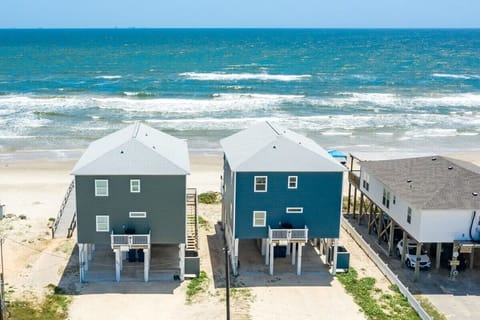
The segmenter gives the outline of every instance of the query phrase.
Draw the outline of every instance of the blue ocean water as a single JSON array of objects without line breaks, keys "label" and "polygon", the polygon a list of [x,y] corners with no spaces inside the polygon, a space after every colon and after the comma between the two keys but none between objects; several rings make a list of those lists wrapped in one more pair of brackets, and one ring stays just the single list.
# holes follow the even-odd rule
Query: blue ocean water
[{"label": "blue ocean water", "polygon": [[220,151],[218,140],[258,121],[271,120],[310,137],[326,148],[336,148],[346,151],[367,151],[391,153],[435,153],[480,150],[480,30],[354,30],[182,29],[40,30],[0,30],[0,152],[9,153],[18,151],[83,149],[91,141],[138,120],[178,137],[188,139],[190,148],[202,152]]}]

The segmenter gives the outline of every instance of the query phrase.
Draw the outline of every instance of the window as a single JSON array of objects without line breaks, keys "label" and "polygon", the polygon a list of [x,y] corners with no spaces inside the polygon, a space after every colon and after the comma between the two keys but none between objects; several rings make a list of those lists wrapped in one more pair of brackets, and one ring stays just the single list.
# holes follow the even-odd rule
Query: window
[{"label": "window", "polygon": [[108,196],[108,180],[97,180],[96,178],[95,183],[95,196],[101,197],[102,196]]},{"label": "window", "polygon": [[298,185],[298,176],[289,176],[288,179],[288,189],[297,189]]},{"label": "window", "polygon": [[96,218],[96,231],[99,232],[109,232],[109,216],[107,215],[97,215]]},{"label": "window", "polygon": [[363,184],[363,188],[368,191],[369,189],[369,175],[365,173],[364,175]]},{"label": "window", "polygon": [[410,225],[411,224],[411,220],[412,210],[409,206],[408,208],[407,215],[407,221]]},{"label": "window", "polygon": [[130,192],[133,193],[140,193],[140,180],[138,179],[131,179],[130,182]]},{"label": "window", "polygon": [[129,218],[146,218],[146,212],[129,212]]},{"label": "window", "polygon": [[265,227],[266,223],[266,211],[254,211],[253,214],[253,227]]},{"label": "window", "polygon": [[255,182],[254,191],[257,192],[266,192],[267,190],[267,177],[265,176],[255,176]]},{"label": "window", "polygon": [[395,205],[396,203],[396,197],[394,194],[393,197],[392,203]]},{"label": "window", "polygon": [[383,189],[383,193],[382,204],[387,208],[389,208],[390,202],[390,192],[385,189]]},{"label": "window", "polygon": [[287,207],[286,209],[286,213],[291,213],[296,214],[303,213],[303,207]]}]

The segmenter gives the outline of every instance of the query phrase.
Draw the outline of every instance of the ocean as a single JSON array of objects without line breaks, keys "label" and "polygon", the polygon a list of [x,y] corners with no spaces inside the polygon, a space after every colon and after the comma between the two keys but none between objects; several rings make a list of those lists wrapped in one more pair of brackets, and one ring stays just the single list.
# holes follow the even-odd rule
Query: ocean
[{"label": "ocean", "polygon": [[140,121],[180,138],[187,139],[191,150],[200,153],[221,153],[219,140],[259,121],[269,120],[308,136],[327,149],[334,148],[344,151],[389,154],[445,153],[480,150],[480,30],[355,30],[313,29],[178,29],[39,30],[0,30],[0,154],[45,153],[61,157],[84,149],[92,141],[136,121]]}]

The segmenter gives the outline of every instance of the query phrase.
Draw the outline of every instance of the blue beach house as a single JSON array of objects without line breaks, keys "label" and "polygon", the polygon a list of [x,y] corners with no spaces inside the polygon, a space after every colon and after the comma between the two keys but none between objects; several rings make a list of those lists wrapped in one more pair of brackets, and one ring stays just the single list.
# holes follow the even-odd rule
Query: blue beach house
[{"label": "blue beach house", "polygon": [[292,254],[292,261],[297,260],[297,274],[301,273],[302,248],[309,239],[332,239],[335,245],[334,255],[336,258],[336,246],[339,235],[342,193],[342,184],[344,168],[313,140],[268,122],[262,122],[226,138],[220,142],[224,152],[224,172],[222,182],[223,203],[222,208],[222,218],[226,240],[231,252],[231,260],[233,272],[238,273],[239,240],[255,239],[261,242],[262,253],[265,257],[265,263],[269,265],[271,274],[273,274],[274,250],[276,246],[286,246],[287,254]]}]

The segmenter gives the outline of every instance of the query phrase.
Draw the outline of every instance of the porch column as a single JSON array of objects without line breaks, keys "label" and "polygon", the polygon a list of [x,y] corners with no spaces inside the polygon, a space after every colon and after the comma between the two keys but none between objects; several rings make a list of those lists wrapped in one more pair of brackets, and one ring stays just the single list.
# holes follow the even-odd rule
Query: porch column
[{"label": "porch column", "polygon": [[301,274],[302,255],[302,248],[304,244],[302,243],[298,243],[298,254],[297,271],[297,275],[300,276]]},{"label": "porch column", "polygon": [[474,257],[475,249],[475,245],[472,249],[472,251],[470,255],[470,269],[473,269],[474,267],[474,263],[475,255]]},{"label": "porch column", "polygon": [[404,267],[405,265],[406,258],[407,246],[407,235],[406,231],[403,231],[403,235],[402,239],[403,243],[401,257],[401,267]]},{"label": "porch column", "polygon": [[385,226],[384,224],[383,211],[384,210],[381,210],[379,216],[377,231],[377,242],[380,244],[382,240],[381,241],[381,236]]},{"label": "porch column", "polygon": [[338,239],[336,238],[334,239],[333,254],[333,260],[332,271],[332,275],[336,275],[337,262],[338,244]]},{"label": "porch column", "polygon": [[269,274],[272,275],[273,275],[274,261],[274,248],[275,244],[272,242],[270,245],[270,259],[269,264],[270,262]]},{"label": "porch column", "polygon": [[[414,280],[415,282],[418,281],[419,277],[420,264],[421,248],[422,244],[419,242],[417,242],[416,249],[416,255],[415,259],[416,259],[415,263]],[[404,246],[406,247],[406,245],[404,242]]]},{"label": "porch column", "polygon": [[288,257],[291,253],[291,244],[292,243],[288,242],[286,248],[286,254]]},{"label": "porch column", "polygon": [[234,253],[233,260],[234,258],[233,269],[234,269],[233,272],[235,276],[238,275],[238,256],[239,246],[238,248],[239,243],[239,239],[237,237],[234,242]]},{"label": "porch column", "polygon": [[183,282],[184,279],[185,269],[185,244],[179,244],[179,262],[180,274],[180,278]]},{"label": "porch column", "polygon": [[121,253],[120,249],[116,249],[115,252],[115,261],[116,277],[116,281],[119,282],[120,280],[121,262]]},{"label": "porch column", "polygon": [[459,253],[458,251],[460,247],[458,243],[454,242],[453,244],[452,255],[452,259],[450,262],[450,279],[452,280],[456,280],[456,276],[458,275],[457,266]]},{"label": "porch column", "polygon": [[[147,282],[148,282],[149,278],[150,260],[150,256],[151,254],[149,249],[143,249],[144,255],[144,281]],[[182,270],[181,273],[182,275]]]},{"label": "porch column", "polygon": [[292,243],[293,249],[292,247],[291,260],[291,264],[294,265],[295,265],[296,253],[296,249],[297,243],[293,242],[295,243]]},{"label": "porch column", "polygon": [[435,267],[437,271],[440,269],[440,263],[441,257],[442,243],[440,242],[439,241],[436,245],[436,252],[435,263]]},{"label": "porch column", "polygon": [[263,238],[261,240],[261,255],[264,256],[266,252],[266,240],[267,239]]},{"label": "porch column", "polygon": [[84,270],[87,271],[88,271],[89,266],[88,261],[89,261],[88,256],[88,250],[89,244],[87,243],[88,244],[84,244],[84,247],[82,251],[83,253]]},{"label": "porch column", "polygon": [[269,265],[269,260],[270,258],[269,253],[270,245],[269,241],[265,241],[265,265]]},{"label": "porch column", "polygon": [[394,250],[394,232],[395,224],[393,220],[393,219],[390,218],[390,230],[388,242],[388,250],[389,256],[393,256]]},{"label": "porch column", "polygon": [[83,244],[81,243],[78,244],[79,258],[79,277],[80,283],[83,283],[85,277],[84,273],[83,262]]},{"label": "porch column", "polygon": [[86,245],[87,251],[86,249],[87,253],[87,258],[89,262],[92,258],[91,249],[91,244],[87,243]]}]

